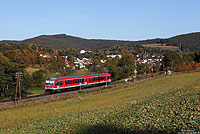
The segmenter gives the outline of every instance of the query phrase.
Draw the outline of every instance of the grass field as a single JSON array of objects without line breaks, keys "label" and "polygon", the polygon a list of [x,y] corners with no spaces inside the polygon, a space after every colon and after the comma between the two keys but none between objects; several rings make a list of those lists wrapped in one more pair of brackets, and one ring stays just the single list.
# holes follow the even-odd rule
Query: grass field
[{"label": "grass field", "polygon": [[144,44],[141,46],[146,47],[150,47],[163,49],[172,50],[178,50],[179,48],[175,46],[166,46],[166,44],[154,43],[156,44]]},{"label": "grass field", "polygon": [[28,67],[24,70],[26,71],[31,75],[33,74],[31,73],[41,70],[37,68],[36,68]]},{"label": "grass field", "polygon": [[149,133],[147,132],[159,133],[163,132],[166,133],[179,132],[182,130],[190,130],[199,131],[200,115],[200,71],[173,75],[149,80],[138,84],[131,84],[131,83],[110,88],[93,93],[78,94],[72,97],[61,98],[57,100],[55,99],[51,99],[44,101],[37,101],[29,102],[25,105],[17,106],[9,106],[0,109],[0,133]]}]

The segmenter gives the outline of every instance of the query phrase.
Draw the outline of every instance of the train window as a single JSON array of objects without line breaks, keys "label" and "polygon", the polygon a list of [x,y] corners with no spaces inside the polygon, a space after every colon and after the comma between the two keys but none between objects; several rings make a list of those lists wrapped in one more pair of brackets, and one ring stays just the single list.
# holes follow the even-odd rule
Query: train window
[{"label": "train window", "polygon": [[65,85],[67,85],[67,80],[65,80]]},{"label": "train window", "polygon": [[106,76],[104,78],[106,81]]},{"label": "train window", "polygon": [[62,85],[62,81],[60,81],[60,85]]},{"label": "train window", "polygon": [[59,81],[57,81],[56,83],[57,87],[59,85]]},{"label": "train window", "polygon": [[78,83],[80,83],[80,79],[78,79]]},{"label": "train window", "polygon": [[82,82],[84,82],[84,79],[82,79]]}]

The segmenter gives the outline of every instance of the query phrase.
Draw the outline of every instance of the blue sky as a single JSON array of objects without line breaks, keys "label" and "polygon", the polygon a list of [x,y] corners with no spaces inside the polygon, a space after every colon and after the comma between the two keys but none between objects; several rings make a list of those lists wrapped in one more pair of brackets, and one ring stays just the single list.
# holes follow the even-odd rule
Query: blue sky
[{"label": "blue sky", "polygon": [[63,33],[74,36],[91,39],[105,39],[128,40],[141,40],[155,38],[165,38],[181,34],[193,32],[200,32],[200,0],[0,0],[0,40],[21,40],[44,34],[52,35],[53,34],[59,34]]}]

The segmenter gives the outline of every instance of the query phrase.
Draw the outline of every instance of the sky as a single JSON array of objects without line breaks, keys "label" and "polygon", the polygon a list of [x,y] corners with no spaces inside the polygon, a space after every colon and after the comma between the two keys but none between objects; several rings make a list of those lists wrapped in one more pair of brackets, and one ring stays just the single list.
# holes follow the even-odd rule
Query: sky
[{"label": "sky", "polygon": [[103,39],[126,40],[134,41],[157,38],[167,38],[172,36],[194,32],[200,32],[200,0],[0,0],[0,40],[21,40],[41,35],[65,34],[90,39]]}]

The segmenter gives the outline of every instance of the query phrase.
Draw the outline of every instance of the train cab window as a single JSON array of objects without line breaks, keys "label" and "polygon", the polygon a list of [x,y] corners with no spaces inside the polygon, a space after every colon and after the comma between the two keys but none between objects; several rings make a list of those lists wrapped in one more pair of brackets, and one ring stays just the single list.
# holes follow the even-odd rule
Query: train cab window
[{"label": "train cab window", "polygon": [[62,85],[62,81],[60,81],[60,85]]},{"label": "train cab window", "polygon": [[59,86],[59,81],[58,82],[57,80],[56,85]]}]

